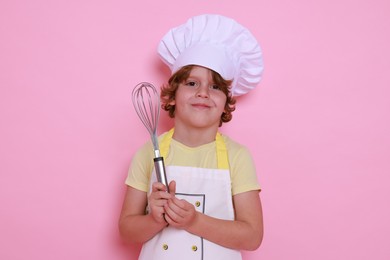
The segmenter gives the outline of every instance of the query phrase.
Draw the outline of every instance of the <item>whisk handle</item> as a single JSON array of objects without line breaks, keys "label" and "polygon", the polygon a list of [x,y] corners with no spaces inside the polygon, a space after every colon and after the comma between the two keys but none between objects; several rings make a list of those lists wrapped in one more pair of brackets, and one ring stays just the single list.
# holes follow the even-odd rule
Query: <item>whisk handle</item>
[{"label": "whisk handle", "polygon": [[166,175],[164,162],[163,157],[156,157],[155,159],[154,157],[154,162],[155,170],[157,177],[158,182],[160,182],[166,186],[168,193],[169,191],[168,183]]}]

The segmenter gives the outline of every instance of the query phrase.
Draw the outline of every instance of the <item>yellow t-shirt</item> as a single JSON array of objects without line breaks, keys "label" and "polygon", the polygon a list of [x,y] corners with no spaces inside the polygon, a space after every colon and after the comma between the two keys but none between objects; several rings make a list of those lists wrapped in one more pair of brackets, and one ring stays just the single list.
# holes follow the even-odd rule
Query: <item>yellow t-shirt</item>
[{"label": "yellow t-shirt", "polygon": [[[222,135],[224,141],[227,149],[229,162],[229,167],[231,178],[232,194],[234,195],[248,191],[255,190],[260,190],[260,186],[257,179],[255,167],[252,157],[248,149],[242,145],[234,141],[229,137]],[[188,147],[172,138],[167,157],[164,159],[165,165],[170,165],[205,168],[218,169],[217,162],[216,143],[213,142],[196,147]],[[153,162],[154,152],[151,141],[149,141],[138,150],[133,157],[126,181],[126,184],[139,190],[148,192],[150,185],[150,177],[154,166]],[[159,137],[160,141],[162,137],[165,133]]]}]

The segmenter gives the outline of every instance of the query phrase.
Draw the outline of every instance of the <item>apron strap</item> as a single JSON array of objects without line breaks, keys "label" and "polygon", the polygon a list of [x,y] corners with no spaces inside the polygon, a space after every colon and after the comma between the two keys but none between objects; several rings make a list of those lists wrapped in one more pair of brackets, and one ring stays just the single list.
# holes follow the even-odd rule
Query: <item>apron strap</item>
[{"label": "apron strap", "polygon": [[[218,132],[217,131],[216,138],[216,147],[217,157],[218,169],[229,169],[228,156],[227,149],[224,141],[222,135]],[[171,128],[162,138],[160,144],[160,152],[162,157],[166,158],[168,154],[170,143],[174,132],[174,128]]]},{"label": "apron strap", "polygon": [[218,132],[217,131],[216,140],[217,159],[218,163],[218,169],[229,169],[228,156],[226,145],[223,139],[221,134]]},{"label": "apron strap", "polygon": [[161,141],[160,144],[160,153],[163,158],[166,158],[168,154],[170,143],[174,132],[174,128],[172,128],[163,136]]}]

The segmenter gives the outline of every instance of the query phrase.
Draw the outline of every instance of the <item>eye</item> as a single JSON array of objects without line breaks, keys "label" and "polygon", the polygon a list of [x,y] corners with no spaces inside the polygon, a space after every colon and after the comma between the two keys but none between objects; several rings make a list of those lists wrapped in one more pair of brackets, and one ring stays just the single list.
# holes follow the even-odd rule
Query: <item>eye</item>
[{"label": "eye", "polygon": [[210,86],[210,89],[217,90],[221,90],[223,89],[219,86],[215,84],[214,84]]},{"label": "eye", "polygon": [[185,82],[186,87],[187,86],[194,87],[198,85],[196,81],[189,80]]}]

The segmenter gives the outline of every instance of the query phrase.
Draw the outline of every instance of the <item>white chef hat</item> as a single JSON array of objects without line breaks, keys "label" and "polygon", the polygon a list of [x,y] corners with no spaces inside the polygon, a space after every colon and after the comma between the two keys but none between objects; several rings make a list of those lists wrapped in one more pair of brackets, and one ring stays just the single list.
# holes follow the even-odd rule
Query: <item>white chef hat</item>
[{"label": "white chef hat", "polygon": [[226,80],[233,80],[231,92],[235,97],[246,93],[255,87],[260,82],[263,70],[263,62],[261,49],[255,38],[249,30],[234,20],[220,15],[206,14],[190,18],[186,23],[177,27],[173,28],[163,37],[158,46],[158,52],[163,62],[167,64],[173,73],[174,73],[182,67],[188,65],[197,65],[209,68],[220,74]]}]

